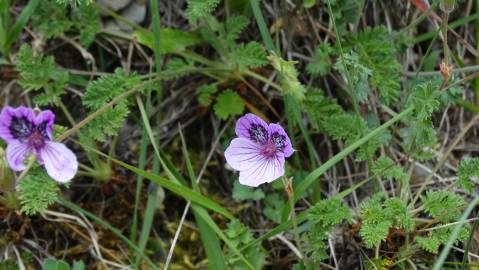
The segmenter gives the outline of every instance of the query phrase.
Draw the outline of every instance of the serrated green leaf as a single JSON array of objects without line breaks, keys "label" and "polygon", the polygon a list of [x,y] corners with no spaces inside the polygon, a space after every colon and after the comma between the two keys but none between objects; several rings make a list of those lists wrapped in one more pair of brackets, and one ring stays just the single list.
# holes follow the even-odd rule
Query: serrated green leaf
[{"label": "serrated green leaf", "polygon": [[258,200],[262,199],[266,196],[265,195],[261,189],[254,189],[240,184],[239,181],[235,181],[233,187],[232,197],[237,201],[250,200]]},{"label": "serrated green leaf", "polygon": [[217,91],[216,85],[212,84],[207,84],[209,85],[203,85],[198,88],[196,92],[198,95],[198,101],[200,104],[201,105],[206,106],[210,105],[212,99],[212,95]]},{"label": "serrated green leaf", "polygon": [[231,53],[230,58],[230,62],[234,65],[238,66],[240,68],[255,68],[263,66],[268,63],[266,56],[266,52],[264,48],[260,44],[256,42],[250,42],[246,44],[241,44],[238,48]]},{"label": "serrated green leaf", "polygon": [[59,188],[57,184],[53,181],[39,165],[35,165],[35,167],[31,169],[29,173],[18,185],[17,190],[21,205],[21,212],[29,215],[33,215],[44,212],[49,206],[55,202],[58,196]]},{"label": "serrated green leaf", "polygon": [[306,71],[311,75],[315,77],[318,76],[322,76],[327,75],[330,71],[332,66],[330,56],[332,55],[333,51],[330,45],[326,43],[322,43],[322,44],[315,48],[314,54],[311,62],[308,63],[306,67]]},{"label": "serrated green leaf", "polygon": [[458,179],[456,183],[456,185],[465,189],[469,192],[472,192],[474,185],[472,181],[472,177],[474,177],[479,178],[479,158],[475,157],[476,158],[467,158],[461,161],[458,168]]},{"label": "serrated green leaf", "polygon": [[244,102],[238,94],[232,90],[227,89],[218,96],[216,103],[214,107],[215,114],[221,119],[226,119],[230,116],[238,115],[242,113],[244,109]]},{"label": "serrated green leaf", "polygon": [[208,15],[215,10],[217,6],[218,6],[220,1],[218,0],[188,0],[187,3],[186,15],[190,21],[195,21],[200,18]]}]

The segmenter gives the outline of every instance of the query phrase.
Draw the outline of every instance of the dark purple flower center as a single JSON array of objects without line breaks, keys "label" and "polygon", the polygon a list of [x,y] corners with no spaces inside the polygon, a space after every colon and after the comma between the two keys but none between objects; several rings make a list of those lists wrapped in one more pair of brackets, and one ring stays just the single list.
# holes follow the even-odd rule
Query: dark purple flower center
[{"label": "dark purple flower center", "polygon": [[44,146],[46,141],[49,140],[47,129],[47,122],[43,122],[38,125],[36,125],[30,121],[25,117],[13,117],[11,123],[10,127],[10,131],[14,138],[19,140],[23,142],[27,142],[31,146],[35,148],[40,148]]},{"label": "dark purple flower center", "polygon": [[261,125],[255,124],[251,124],[249,131],[250,138],[255,141],[263,144],[267,142],[268,140],[268,133],[266,129],[266,128]]},{"label": "dark purple flower center", "polygon": [[270,158],[274,157],[277,153],[279,151],[283,151],[285,147],[285,141],[286,139],[284,135],[279,134],[275,132],[271,136],[271,140],[267,142],[261,150],[261,154],[266,157]]},{"label": "dark purple flower center", "polygon": [[285,146],[286,137],[285,136],[278,133],[273,133],[271,137],[271,139],[275,146],[277,150],[282,151],[284,150]]}]

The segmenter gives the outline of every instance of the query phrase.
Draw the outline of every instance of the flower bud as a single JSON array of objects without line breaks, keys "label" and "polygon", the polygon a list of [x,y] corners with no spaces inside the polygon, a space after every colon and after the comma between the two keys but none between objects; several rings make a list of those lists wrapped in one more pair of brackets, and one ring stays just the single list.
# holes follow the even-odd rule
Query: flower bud
[{"label": "flower bud", "polygon": [[3,149],[1,147],[0,149],[0,191],[11,191],[14,189],[15,185],[15,179],[14,175],[7,162],[5,157],[5,153]]},{"label": "flower bud", "polygon": [[441,10],[446,13],[449,13],[453,11],[455,4],[455,0],[441,0],[440,5]]},{"label": "flower bud", "polygon": [[452,67],[448,66],[443,62],[440,65],[440,71],[441,75],[445,81],[446,80],[449,78],[451,70],[452,70]]}]

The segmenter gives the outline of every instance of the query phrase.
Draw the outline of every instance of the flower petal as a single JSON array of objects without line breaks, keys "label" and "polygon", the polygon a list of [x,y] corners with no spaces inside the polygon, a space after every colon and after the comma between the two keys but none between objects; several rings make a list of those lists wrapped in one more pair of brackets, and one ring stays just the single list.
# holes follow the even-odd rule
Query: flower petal
[{"label": "flower petal", "polygon": [[268,138],[268,132],[267,134],[268,127],[267,123],[257,116],[253,114],[249,113],[238,119],[236,126],[235,131],[238,137],[247,138],[263,144],[267,142]]},{"label": "flower petal", "polygon": [[47,171],[47,172],[55,181],[63,183],[70,181],[75,175],[78,169],[78,164],[77,159],[74,153],[63,144],[57,142],[47,141],[45,147],[40,150],[38,158],[42,160]]},{"label": "flower petal", "polygon": [[256,187],[262,184],[271,182],[284,175],[284,164],[285,160],[283,155],[279,154],[273,158],[268,158],[264,157],[258,161],[251,167],[249,169],[240,171],[239,178],[240,184],[249,186]]},{"label": "flower petal", "polygon": [[275,144],[278,150],[279,150],[283,153],[285,157],[289,157],[293,154],[293,150],[290,139],[285,131],[280,125],[271,123],[268,127],[269,137]]},{"label": "flower petal", "polygon": [[40,132],[46,137],[51,140],[52,140],[52,128],[54,123],[55,117],[54,113],[52,111],[48,110],[44,110],[36,116],[34,122],[36,126],[38,131]]},{"label": "flower petal", "polygon": [[[16,108],[5,106],[0,113],[0,137],[8,143],[13,141],[24,137],[29,135],[33,129],[35,116],[33,110],[29,108],[21,106]],[[15,119],[24,119],[24,121],[14,121],[13,124],[16,126],[12,127],[12,120]],[[13,129],[16,134],[11,133]]]},{"label": "flower petal", "polygon": [[11,169],[15,171],[21,171],[25,169],[24,161],[31,152],[31,150],[28,145],[21,142],[17,140],[12,140],[8,145],[6,149],[6,157],[8,162]]},{"label": "flower petal", "polygon": [[251,140],[244,138],[236,138],[231,141],[229,147],[225,151],[225,157],[227,162],[233,169],[238,170],[245,170],[250,168],[257,162],[262,159],[261,152],[261,145]]}]

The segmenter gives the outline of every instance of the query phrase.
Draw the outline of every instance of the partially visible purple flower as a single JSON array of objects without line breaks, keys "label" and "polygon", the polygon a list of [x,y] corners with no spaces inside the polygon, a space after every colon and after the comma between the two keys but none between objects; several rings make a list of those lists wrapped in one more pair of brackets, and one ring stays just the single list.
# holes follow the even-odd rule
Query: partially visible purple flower
[{"label": "partially visible purple flower", "polygon": [[279,177],[284,176],[284,168],[285,158],[290,157],[293,153],[293,149],[289,137],[281,126],[277,124],[268,124],[254,114],[249,113],[240,118],[237,122],[235,131],[238,138],[234,138],[225,152],[225,157],[228,164],[234,169],[240,171],[239,178],[239,182],[244,185],[255,187],[267,182],[271,182]]},{"label": "partially visible purple flower", "polygon": [[6,150],[6,158],[12,170],[21,171],[25,169],[24,160],[30,155],[34,155],[40,164],[44,166],[48,174],[56,181],[64,183],[72,179],[75,175],[78,169],[78,163],[75,154],[63,144],[52,140],[52,131],[55,115],[49,110],[42,111],[37,114],[32,108],[22,107],[13,108],[8,106],[3,108],[0,114],[0,137],[8,144]]}]

